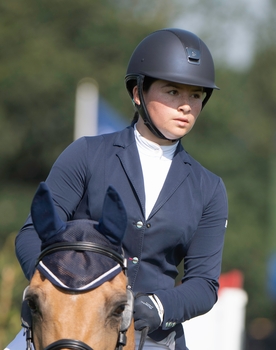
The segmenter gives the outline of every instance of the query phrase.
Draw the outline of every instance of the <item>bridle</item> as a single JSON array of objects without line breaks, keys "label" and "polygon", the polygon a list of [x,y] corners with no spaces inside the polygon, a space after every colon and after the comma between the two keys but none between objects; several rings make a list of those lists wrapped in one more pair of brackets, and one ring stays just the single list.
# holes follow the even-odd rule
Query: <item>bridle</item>
[{"label": "bridle", "polygon": [[[53,244],[47,247],[42,251],[37,260],[36,267],[42,259],[47,255],[54,252],[64,250],[89,251],[98,253],[108,257],[120,264],[120,265],[126,275],[127,267],[126,259],[121,255],[112,249],[90,242],[85,242],[80,241],[76,242],[62,242]],[[133,310],[133,295],[129,285],[127,291],[128,303],[127,308],[128,308],[127,312],[126,317],[122,316],[122,325],[118,337],[117,345],[115,350],[123,350],[127,340],[126,333],[131,323]],[[79,340],[67,339],[61,339],[50,344],[43,350],[59,350],[66,348],[76,350],[93,350],[91,347]],[[27,346],[25,350],[32,350],[31,342],[33,342],[32,329],[32,323],[30,310],[27,304],[27,300],[23,300],[22,307],[22,326],[26,329],[25,333]]]},{"label": "bridle", "polygon": [[78,340],[66,339],[61,339],[51,344],[44,349],[45,350],[61,350],[65,348],[67,349],[78,350],[93,350],[91,347],[84,343]]}]

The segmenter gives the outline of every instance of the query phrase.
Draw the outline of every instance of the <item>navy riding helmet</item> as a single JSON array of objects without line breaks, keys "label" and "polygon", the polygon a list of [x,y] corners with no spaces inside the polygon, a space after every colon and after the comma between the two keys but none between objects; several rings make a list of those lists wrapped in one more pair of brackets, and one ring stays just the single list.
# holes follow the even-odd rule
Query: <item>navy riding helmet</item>
[{"label": "navy riding helmet", "polygon": [[158,137],[163,139],[167,139],[155,126],[152,121],[146,108],[143,96],[143,84],[145,77],[154,78],[178,83],[203,87],[206,94],[205,98],[202,103],[202,108],[207,103],[214,89],[219,89],[215,83],[215,75],[213,59],[209,50],[205,43],[194,34],[185,30],[172,28],[168,28],[153,32],[140,42],[133,52],[128,65],[125,80],[127,89],[131,98],[133,98],[133,89],[137,84],[140,101],[140,105],[135,104],[136,109],[143,119],[148,128]]}]

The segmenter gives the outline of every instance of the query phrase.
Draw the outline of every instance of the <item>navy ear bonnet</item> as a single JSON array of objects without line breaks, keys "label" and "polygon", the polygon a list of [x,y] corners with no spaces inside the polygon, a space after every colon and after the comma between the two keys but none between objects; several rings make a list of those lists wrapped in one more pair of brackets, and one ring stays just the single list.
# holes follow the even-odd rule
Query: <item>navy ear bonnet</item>
[{"label": "navy ear bonnet", "polygon": [[[65,222],[61,220],[56,210],[49,190],[46,184],[42,182],[39,186],[32,203],[31,212],[34,226],[42,242],[41,249],[43,250],[53,244],[64,242],[91,242],[113,250],[122,255],[122,241],[125,233],[127,222],[127,218],[124,206],[117,192],[111,187],[108,188],[104,201],[102,217],[99,222],[85,219],[76,220]],[[97,287],[106,281],[111,279],[121,272],[121,266],[113,259],[95,252],[80,250],[59,250],[43,256],[37,265],[37,269],[56,286],[72,291],[86,291]]]}]

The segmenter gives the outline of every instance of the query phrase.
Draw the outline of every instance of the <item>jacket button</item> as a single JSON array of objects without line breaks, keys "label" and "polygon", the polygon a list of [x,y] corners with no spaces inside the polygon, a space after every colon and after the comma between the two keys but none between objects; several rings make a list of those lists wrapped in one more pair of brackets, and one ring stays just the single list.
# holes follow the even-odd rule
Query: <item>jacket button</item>
[{"label": "jacket button", "polygon": [[139,261],[138,257],[134,257],[133,256],[132,261],[133,264],[137,264]]},{"label": "jacket button", "polygon": [[143,227],[143,222],[142,221],[138,221],[136,224],[136,227],[140,229],[141,228]]},{"label": "jacket button", "polygon": [[151,224],[149,223],[145,226],[148,228],[152,227],[151,226]]}]

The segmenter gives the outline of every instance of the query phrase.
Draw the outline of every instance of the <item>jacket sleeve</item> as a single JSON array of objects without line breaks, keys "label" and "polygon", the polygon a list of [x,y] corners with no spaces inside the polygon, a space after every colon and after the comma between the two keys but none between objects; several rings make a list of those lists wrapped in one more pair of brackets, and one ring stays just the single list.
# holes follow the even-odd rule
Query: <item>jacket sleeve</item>
[{"label": "jacket sleeve", "polygon": [[[87,154],[87,150],[85,138],[82,138],[74,142],[63,151],[54,164],[46,181],[50,189],[59,215],[62,220],[67,221],[73,217],[77,207],[81,200],[83,195],[87,176],[86,170],[87,164],[86,160]],[[30,214],[18,234],[15,241],[15,249],[18,260],[27,279],[31,279],[35,269],[36,260],[41,250],[41,241],[33,226]]]},{"label": "jacket sleeve", "polygon": [[224,242],[224,236],[227,224],[228,208],[227,197],[225,187],[221,179],[220,180],[211,199],[204,209],[199,225],[190,242],[188,248],[187,253],[184,259],[184,276],[182,280],[182,284],[171,289],[163,290],[159,290],[154,292],[161,301],[164,308],[164,316],[162,329],[168,329],[193,317],[198,316],[207,312],[212,308],[217,299],[217,294],[219,285],[218,280],[220,275],[221,269],[222,254]]}]

